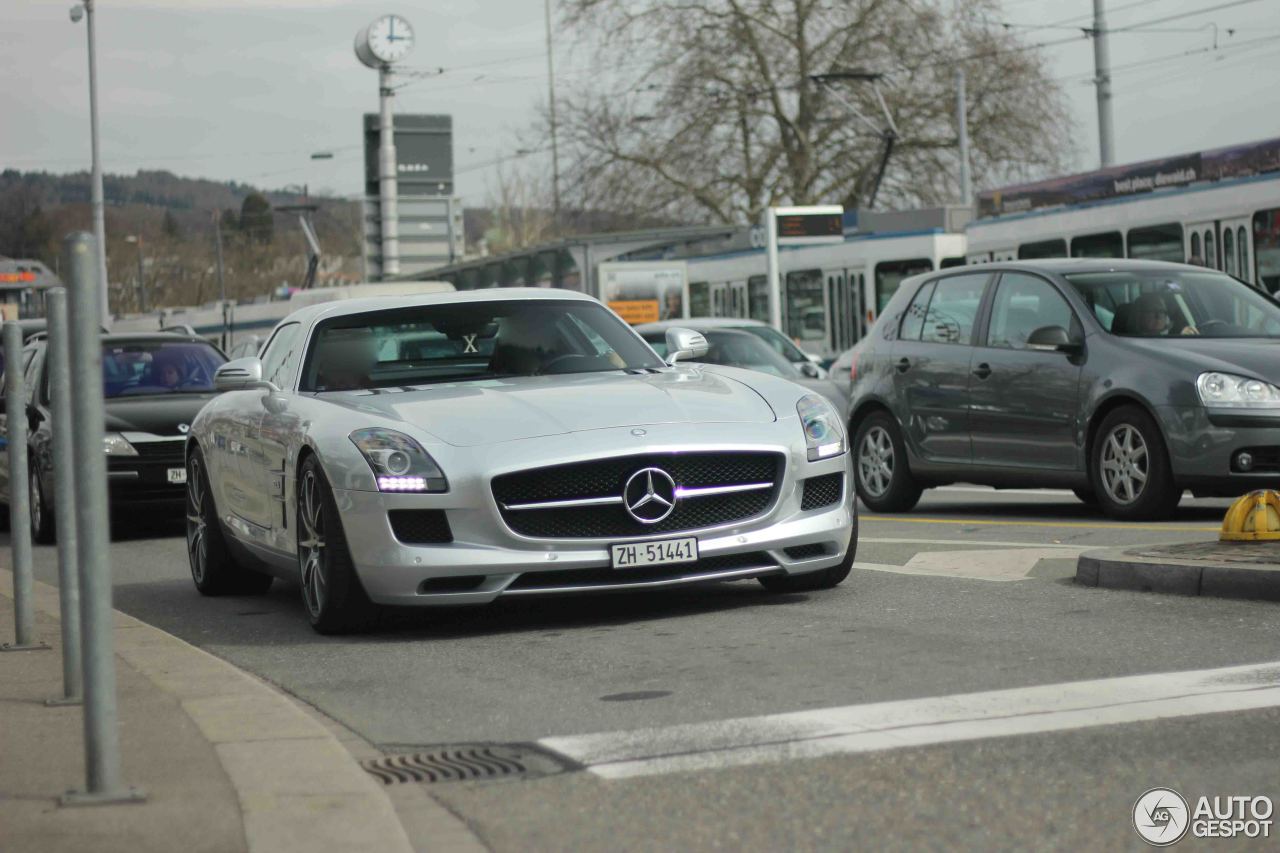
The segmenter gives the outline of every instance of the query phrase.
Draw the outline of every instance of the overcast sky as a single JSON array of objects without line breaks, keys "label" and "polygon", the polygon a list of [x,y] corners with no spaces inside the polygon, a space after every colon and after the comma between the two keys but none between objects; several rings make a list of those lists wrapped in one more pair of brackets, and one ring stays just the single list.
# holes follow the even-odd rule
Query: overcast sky
[{"label": "overcast sky", "polygon": [[[380,14],[396,12],[413,22],[418,43],[404,64],[413,69],[446,68],[445,74],[416,82],[399,92],[396,111],[453,114],[458,191],[470,205],[483,203],[494,176],[493,161],[518,149],[517,137],[546,93],[542,0],[436,0],[420,4],[356,0],[97,0],[102,159],[109,173],[161,168],[183,175],[236,180],[272,188],[301,183],[347,195],[360,192],[362,180],[360,115],[377,110],[376,73],[360,65],[351,51],[355,32]],[[1111,36],[1117,162],[1128,162],[1280,135],[1280,0],[1108,0],[1110,28],[1116,29],[1212,7],[1224,7]],[[69,0],[0,0],[0,167],[61,172],[88,168],[89,156],[85,25],[68,20]],[[1081,39],[1044,48],[1054,76],[1063,79],[1079,138],[1082,170],[1099,165],[1091,42]],[[1006,0],[1000,22],[1015,25],[1032,43],[1064,40],[1091,16],[1092,0]],[[591,73],[583,58],[557,55],[562,85]],[[334,152],[333,160],[311,161],[316,151]]]}]

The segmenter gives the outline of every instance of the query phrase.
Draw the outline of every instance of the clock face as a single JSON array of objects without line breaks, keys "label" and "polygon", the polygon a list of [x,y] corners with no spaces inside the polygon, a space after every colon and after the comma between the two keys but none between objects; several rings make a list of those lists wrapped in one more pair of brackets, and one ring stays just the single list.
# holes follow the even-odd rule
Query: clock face
[{"label": "clock face", "polygon": [[379,19],[369,26],[367,33],[367,42],[369,50],[378,60],[388,63],[395,62],[404,57],[412,47],[414,38],[412,27],[404,18],[396,15],[388,15]]}]

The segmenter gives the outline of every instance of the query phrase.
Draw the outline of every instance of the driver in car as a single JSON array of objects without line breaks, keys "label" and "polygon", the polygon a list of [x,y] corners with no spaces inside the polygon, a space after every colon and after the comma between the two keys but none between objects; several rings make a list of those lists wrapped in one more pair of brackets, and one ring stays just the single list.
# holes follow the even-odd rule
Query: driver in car
[{"label": "driver in car", "polygon": [[181,356],[177,353],[161,348],[153,355],[151,376],[153,383],[163,388],[170,389],[176,388],[182,384],[184,376],[181,360]]},{"label": "driver in car", "polygon": [[[1171,334],[1172,327],[1171,320],[1165,300],[1159,293],[1147,293],[1139,297],[1135,302],[1137,325],[1140,334],[1148,336],[1167,336]],[[1199,332],[1193,324],[1187,324],[1181,331],[1181,335],[1198,335]]]}]

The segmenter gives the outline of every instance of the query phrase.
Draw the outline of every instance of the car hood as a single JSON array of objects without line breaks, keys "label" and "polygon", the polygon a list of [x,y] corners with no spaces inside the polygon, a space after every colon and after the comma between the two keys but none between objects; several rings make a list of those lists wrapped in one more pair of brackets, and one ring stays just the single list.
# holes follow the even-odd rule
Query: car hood
[{"label": "car hood", "polygon": [[770,423],[776,420],[773,410],[758,393],[740,381],[693,368],[681,368],[650,374],[603,373],[522,378],[424,386],[411,390],[381,389],[374,393],[325,394],[324,399],[362,413],[374,413],[414,426],[453,446],[476,446],[588,430],[657,424],[734,423]]},{"label": "car hood", "polygon": [[186,430],[180,430],[179,425],[189,426],[205,403],[214,397],[214,393],[198,394],[183,393],[109,399],[105,399],[106,430],[120,432],[130,431],[152,433],[158,435],[182,435]]},{"label": "car hood", "polygon": [[1280,340],[1249,338],[1214,338],[1187,336],[1175,338],[1155,339],[1125,339],[1137,348],[1162,361],[1176,361],[1197,372],[1213,370],[1241,374],[1280,384]]}]

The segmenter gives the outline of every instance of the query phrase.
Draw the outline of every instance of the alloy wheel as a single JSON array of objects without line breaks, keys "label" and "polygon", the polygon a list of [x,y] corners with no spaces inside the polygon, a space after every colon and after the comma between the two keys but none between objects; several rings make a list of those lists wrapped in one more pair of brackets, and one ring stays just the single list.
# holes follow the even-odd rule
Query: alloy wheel
[{"label": "alloy wheel", "polygon": [[187,485],[187,511],[186,515],[187,543],[190,565],[193,578],[197,584],[203,584],[208,566],[209,553],[208,536],[208,524],[205,513],[204,476],[200,461],[193,456],[188,462]]},{"label": "alloy wheel", "polygon": [[301,522],[298,545],[303,595],[312,616],[318,618],[323,607],[326,593],[324,524],[321,485],[314,471],[307,471],[302,484],[298,509]]},{"label": "alloy wheel", "polygon": [[1101,450],[1100,469],[1104,488],[1108,496],[1118,504],[1127,505],[1137,500],[1143,492],[1149,475],[1149,455],[1147,445],[1140,431],[1128,423],[1120,423],[1106,436]]},{"label": "alloy wheel", "polygon": [[873,426],[864,436],[858,451],[859,478],[864,488],[872,497],[880,497],[888,491],[893,478],[894,462],[894,453],[892,441],[886,429],[880,426]]}]

